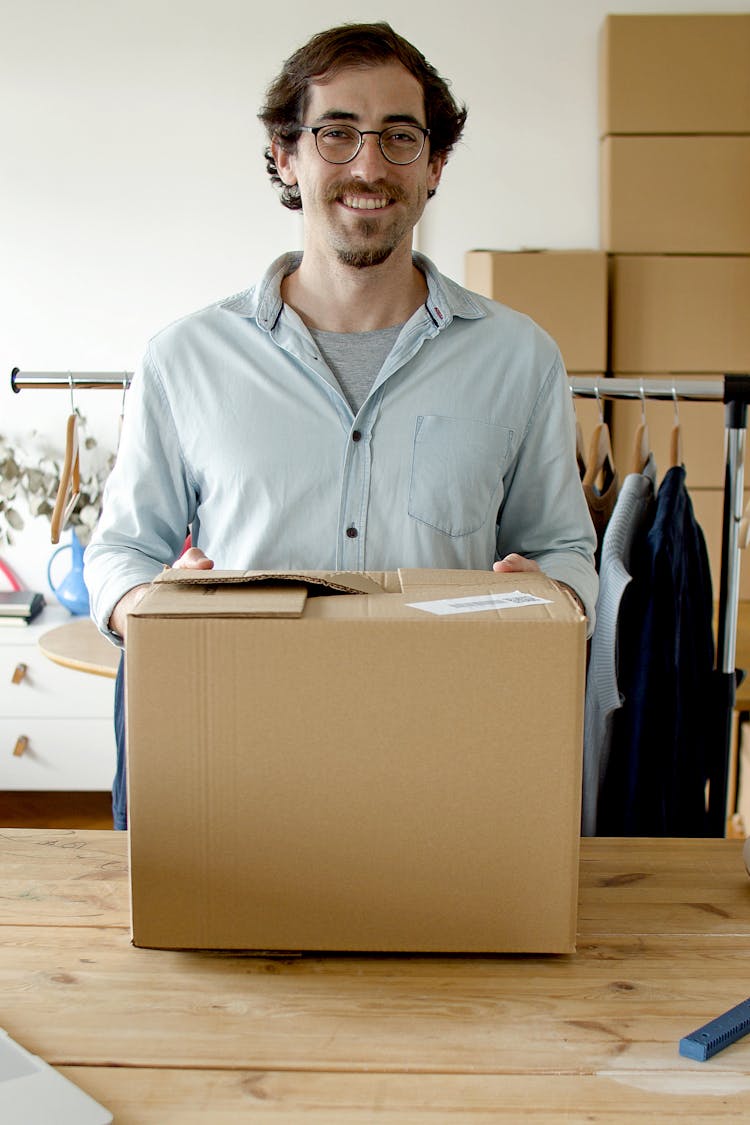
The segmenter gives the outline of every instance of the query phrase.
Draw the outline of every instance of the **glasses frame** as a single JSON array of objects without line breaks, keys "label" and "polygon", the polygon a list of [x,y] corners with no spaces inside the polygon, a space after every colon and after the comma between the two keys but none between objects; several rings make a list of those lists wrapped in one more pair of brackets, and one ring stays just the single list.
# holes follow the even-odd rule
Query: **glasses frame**
[{"label": "glasses frame", "polygon": [[351,130],[359,135],[359,142],[354,153],[345,160],[338,161],[332,160],[321,152],[318,141],[318,135],[322,130],[337,127],[335,122],[330,122],[323,125],[317,126],[299,125],[299,130],[313,135],[318,153],[325,162],[334,165],[342,165],[352,162],[359,154],[363,146],[365,136],[372,135],[377,137],[379,150],[386,161],[391,164],[398,167],[405,167],[417,161],[423,153],[427,140],[430,135],[430,130],[409,122],[403,124],[422,133],[423,141],[418,153],[410,159],[402,162],[393,160],[384,150],[382,140],[383,134],[399,128],[398,124],[392,125],[381,131],[371,130],[359,130],[348,122],[342,122],[340,127],[344,127]]}]

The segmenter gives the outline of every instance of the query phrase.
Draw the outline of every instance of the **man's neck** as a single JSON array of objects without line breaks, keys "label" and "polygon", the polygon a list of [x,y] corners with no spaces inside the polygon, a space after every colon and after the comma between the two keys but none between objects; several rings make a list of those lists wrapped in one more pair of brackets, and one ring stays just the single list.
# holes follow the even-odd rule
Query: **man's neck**
[{"label": "man's neck", "polygon": [[320,260],[306,249],[298,269],[284,279],[281,289],[282,299],[295,310],[308,327],[324,331],[341,332],[365,332],[404,323],[426,299],[427,286],[424,274],[412,264],[411,253],[394,255],[379,265],[359,269],[325,258]]}]

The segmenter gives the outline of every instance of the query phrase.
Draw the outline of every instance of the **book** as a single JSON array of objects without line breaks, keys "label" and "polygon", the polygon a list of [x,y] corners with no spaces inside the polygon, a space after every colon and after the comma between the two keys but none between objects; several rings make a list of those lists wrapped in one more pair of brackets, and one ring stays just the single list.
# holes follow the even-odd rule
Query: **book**
[{"label": "book", "polygon": [[28,624],[41,612],[45,604],[44,598],[41,593],[24,590],[16,591],[0,591],[0,626],[8,624]]}]

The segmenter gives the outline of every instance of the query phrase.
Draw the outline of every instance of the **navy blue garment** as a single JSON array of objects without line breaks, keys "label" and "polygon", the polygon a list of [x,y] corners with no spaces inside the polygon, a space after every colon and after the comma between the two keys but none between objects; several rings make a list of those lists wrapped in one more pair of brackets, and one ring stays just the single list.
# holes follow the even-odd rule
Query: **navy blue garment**
[{"label": "navy blue garment", "polygon": [[125,661],[123,652],[120,659],[115,685],[114,704],[114,722],[117,754],[116,773],[112,789],[112,799],[113,823],[116,830],[127,830],[126,754],[125,749]]},{"label": "navy blue garment", "polygon": [[685,483],[685,470],[682,466],[669,469],[659,489],[651,526],[644,528],[633,546],[631,583],[623,596],[618,635],[618,682],[625,701],[614,717],[611,753],[603,784],[597,819],[598,835],[655,836],[700,836],[708,834],[705,794],[711,753],[721,744],[715,686],[711,580],[704,536],[695,518]]}]

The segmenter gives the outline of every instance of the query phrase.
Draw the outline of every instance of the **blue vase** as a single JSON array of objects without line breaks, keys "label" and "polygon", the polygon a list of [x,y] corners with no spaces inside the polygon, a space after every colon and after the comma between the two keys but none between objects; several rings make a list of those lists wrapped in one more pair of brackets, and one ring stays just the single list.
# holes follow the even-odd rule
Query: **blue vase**
[{"label": "blue vase", "polygon": [[[61,603],[72,615],[89,616],[90,612],[89,594],[83,578],[83,548],[74,530],[71,527],[71,543],[59,547],[50,558],[48,566],[47,575],[50,588]],[[62,551],[72,550],[72,565],[71,569],[58,585],[54,584],[52,577],[52,566],[55,559]]]}]

